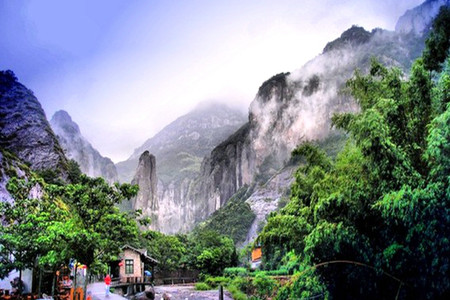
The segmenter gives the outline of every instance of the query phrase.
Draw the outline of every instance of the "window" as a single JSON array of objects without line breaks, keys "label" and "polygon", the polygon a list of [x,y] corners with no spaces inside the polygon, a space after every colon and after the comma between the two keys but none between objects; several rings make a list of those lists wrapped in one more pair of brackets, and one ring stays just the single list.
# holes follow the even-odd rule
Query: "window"
[{"label": "window", "polygon": [[134,263],[133,259],[126,259],[125,262],[125,274],[134,274]]}]

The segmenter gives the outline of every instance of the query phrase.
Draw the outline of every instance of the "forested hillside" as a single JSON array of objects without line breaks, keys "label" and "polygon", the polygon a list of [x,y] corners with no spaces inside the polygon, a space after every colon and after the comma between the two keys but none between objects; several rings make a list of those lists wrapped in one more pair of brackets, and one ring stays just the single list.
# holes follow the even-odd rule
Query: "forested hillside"
[{"label": "forested hillside", "polygon": [[290,283],[279,289],[277,299],[302,299],[317,296],[328,299],[448,299],[450,286],[449,274],[450,260],[450,186],[450,58],[449,54],[450,8],[442,8],[435,21],[423,55],[413,64],[409,79],[405,77],[399,69],[386,67],[373,60],[369,74],[365,75],[357,71],[346,85],[346,90],[358,103],[361,109],[358,113],[337,114],[333,118],[333,126],[344,130],[349,136],[347,144],[334,160],[330,158],[316,146],[311,143],[301,145],[292,153],[305,161],[296,173],[290,201],[279,213],[273,213],[256,241],[262,245],[264,268],[269,269],[285,268],[288,260],[290,271],[295,273]]}]

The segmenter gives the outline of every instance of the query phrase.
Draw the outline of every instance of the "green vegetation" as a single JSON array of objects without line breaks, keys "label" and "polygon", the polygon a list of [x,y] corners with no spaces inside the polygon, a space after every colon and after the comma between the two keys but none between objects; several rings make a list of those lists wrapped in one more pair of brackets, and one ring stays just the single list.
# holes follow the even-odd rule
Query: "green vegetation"
[{"label": "green vegetation", "polygon": [[[431,34],[423,57],[413,64],[408,80],[397,68],[388,69],[374,60],[368,76],[357,72],[347,83],[347,89],[362,109],[357,113],[338,114],[333,117],[334,126],[346,132],[349,138],[347,143],[334,159],[314,144],[303,144],[292,153],[305,163],[296,172],[290,202],[277,213],[272,213],[258,238],[263,248],[263,264],[266,269],[287,270],[295,274],[288,283],[278,290],[277,299],[310,298],[316,297],[339,299],[429,299],[447,298],[450,289],[449,270],[450,266],[449,219],[450,131],[449,81],[450,59],[447,42],[445,63],[437,54],[435,64],[426,61],[428,53],[435,53],[430,48],[448,41],[448,27],[450,16],[448,9],[442,9],[434,25],[434,30],[445,29]],[[441,42],[431,42],[434,38]]]},{"label": "green vegetation", "polygon": [[327,43],[323,51],[324,53],[335,50],[341,49],[346,46],[351,45],[358,45],[366,43],[370,40],[373,34],[365,30],[364,28],[353,25],[351,28],[342,33],[342,35],[337,39],[331,42]]},{"label": "green vegetation", "polygon": [[211,287],[207,284],[203,282],[199,282],[195,284],[195,290],[203,291],[207,290],[211,290]]},{"label": "green vegetation", "polygon": [[[32,174],[30,178],[26,179],[11,178],[6,187],[14,199],[14,203],[4,202],[0,203],[0,213],[3,221],[3,225],[0,230],[0,276],[4,276],[12,269],[24,270],[26,268],[44,268],[53,270],[63,264],[67,264],[70,258],[74,258],[88,266],[88,273],[103,271],[105,265],[119,254],[124,243],[131,242],[137,239],[138,229],[136,222],[131,216],[120,212],[114,205],[136,194],[138,188],[128,185],[118,185],[111,187],[101,178],[90,178],[84,175],[79,176],[77,184],[53,184],[47,183],[41,178]],[[12,254],[15,260],[10,260]]]},{"label": "green vegetation", "polygon": [[253,212],[250,207],[245,201],[251,194],[253,190],[252,188],[246,185],[240,189],[230,198],[225,206],[219,210],[215,211],[209,218],[209,219],[202,224],[198,226],[198,230],[212,230],[224,235],[231,237],[235,243],[243,242],[245,240],[247,232],[256,216]]}]

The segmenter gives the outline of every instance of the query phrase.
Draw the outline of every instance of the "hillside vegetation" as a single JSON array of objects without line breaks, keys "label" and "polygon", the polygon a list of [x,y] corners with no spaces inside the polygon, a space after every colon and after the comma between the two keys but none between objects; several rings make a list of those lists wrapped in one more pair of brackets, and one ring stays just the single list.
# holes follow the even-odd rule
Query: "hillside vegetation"
[{"label": "hillside vegetation", "polygon": [[288,261],[295,274],[289,283],[278,291],[277,299],[301,299],[315,297],[330,299],[431,299],[448,298],[450,290],[450,241],[450,181],[450,102],[449,9],[444,7],[435,21],[422,58],[415,61],[407,80],[398,68],[388,69],[376,61],[372,62],[369,74],[365,75],[357,71],[347,83],[346,90],[358,103],[361,109],[358,113],[337,114],[333,118],[333,125],[343,130],[350,136],[344,149],[333,160],[313,144],[302,144],[292,154],[306,159],[306,164],[298,169],[290,201],[279,213],[273,213],[256,241],[263,246],[263,261],[265,269],[280,269]]}]

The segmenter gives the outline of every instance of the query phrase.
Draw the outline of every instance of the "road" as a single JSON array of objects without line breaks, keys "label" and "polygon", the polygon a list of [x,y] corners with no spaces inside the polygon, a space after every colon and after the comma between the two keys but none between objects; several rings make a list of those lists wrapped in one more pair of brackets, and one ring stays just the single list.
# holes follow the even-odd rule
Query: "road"
[{"label": "road", "polygon": [[[161,300],[164,293],[169,296],[170,300],[215,300],[219,299],[219,293],[218,289],[214,290],[206,291],[195,291],[193,285],[167,285],[165,286],[156,286],[154,287],[156,295],[155,300]],[[88,286],[88,293],[90,292],[93,300],[128,300],[120,295],[110,293],[109,297],[105,295],[105,285],[102,281],[98,283],[93,283]],[[231,294],[224,289],[224,300],[232,300]]]},{"label": "road", "polygon": [[[155,290],[156,296],[155,300],[161,300],[164,293],[165,293],[169,296],[170,300],[215,300],[219,299],[219,293],[218,289],[214,290],[206,291],[198,291],[194,290],[194,285],[168,285],[166,286],[155,286]],[[231,294],[224,289],[224,300],[232,300]]]},{"label": "road", "polygon": [[127,300],[127,299],[119,295],[111,293],[107,296],[104,294],[106,293],[105,284],[102,282],[99,282],[95,283],[89,284],[88,289],[88,295],[90,291],[92,296],[92,300]]}]

